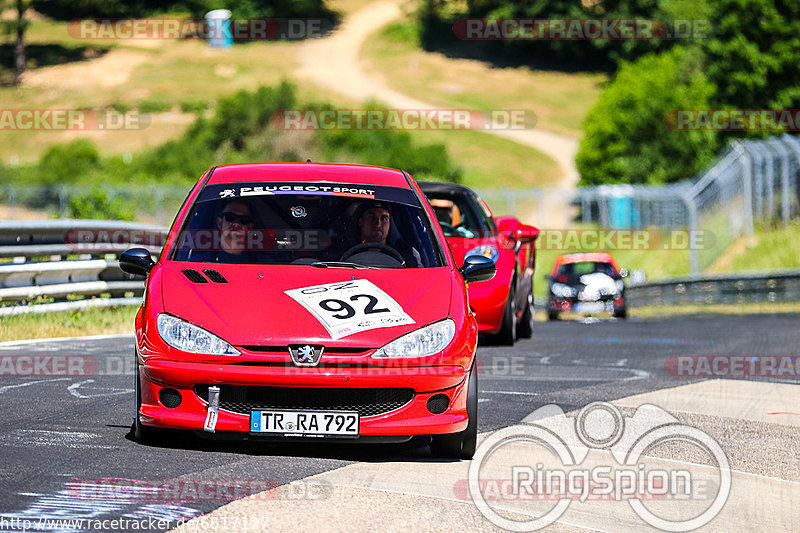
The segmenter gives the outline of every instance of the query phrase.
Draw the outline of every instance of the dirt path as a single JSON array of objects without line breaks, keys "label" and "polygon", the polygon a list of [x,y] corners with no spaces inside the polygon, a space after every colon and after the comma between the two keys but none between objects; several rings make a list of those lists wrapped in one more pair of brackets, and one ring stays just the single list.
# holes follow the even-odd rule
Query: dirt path
[{"label": "dirt path", "polygon": [[[392,89],[378,76],[364,71],[359,60],[359,51],[369,35],[403,15],[398,0],[382,0],[370,4],[346,19],[339,30],[329,37],[305,43],[300,51],[299,76],[308,79],[325,88],[333,90],[359,101],[375,98],[393,107],[401,109],[431,109],[435,106],[400,93]],[[578,144],[576,140],[557,134],[540,130],[494,130],[489,133],[526,145],[546,154],[559,163],[562,169],[560,185],[561,191],[574,188],[578,180],[574,159]]]}]

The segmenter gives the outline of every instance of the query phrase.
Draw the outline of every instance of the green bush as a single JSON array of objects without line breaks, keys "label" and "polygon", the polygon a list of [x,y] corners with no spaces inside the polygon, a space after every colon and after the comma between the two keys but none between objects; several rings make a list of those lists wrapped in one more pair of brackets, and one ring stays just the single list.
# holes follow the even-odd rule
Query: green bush
[{"label": "green bush", "polygon": [[172,104],[167,102],[163,100],[156,99],[140,100],[137,105],[138,109],[141,113],[158,113],[170,111],[172,108]]},{"label": "green bush", "polygon": [[194,100],[187,100],[180,103],[181,112],[186,113],[201,113],[207,110],[209,106],[207,102]]},{"label": "green bush", "polygon": [[115,220],[133,220],[135,215],[135,206],[118,198],[114,198],[106,190],[95,188],[84,194],[75,194],[71,195],[67,204],[67,214],[68,218],[90,219]]},{"label": "green bush", "polygon": [[327,104],[297,103],[293,86],[285,82],[275,87],[263,87],[253,92],[241,91],[218,102],[214,116],[207,118],[199,116],[181,137],[153,149],[126,156],[101,157],[93,144],[86,139],[51,147],[37,165],[24,166],[14,169],[4,169],[10,183],[45,185],[34,200],[44,205],[57,205],[59,188],[53,185],[88,185],[96,187],[84,194],[72,195],[67,205],[68,217],[133,220],[142,199],[131,197],[112,197],[97,185],[132,184],[185,185],[195,182],[210,166],[248,161],[341,161],[378,165],[409,170],[417,179],[430,178],[454,181],[461,180],[462,170],[453,164],[443,144],[421,145],[414,142],[411,133],[403,131],[317,131],[311,134],[291,132],[274,127],[270,122],[277,111],[302,108],[331,109]]},{"label": "green bush", "polygon": [[623,63],[613,81],[606,87],[598,101],[587,116],[584,127],[585,131],[576,160],[582,184],[623,183],[660,184],[690,178],[712,160],[719,147],[716,133],[712,131],[679,131],[668,128],[665,120],[671,111],[679,109],[707,109],[715,88],[706,78],[701,69],[701,59],[698,53],[678,47],[664,53],[647,55],[633,63]]},{"label": "green bush", "polygon": [[38,169],[39,183],[50,184],[66,184],[84,181],[89,174],[99,169],[101,161],[99,153],[93,142],[87,139],[78,139],[69,143],[52,146],[43,154],[39,162]]}]

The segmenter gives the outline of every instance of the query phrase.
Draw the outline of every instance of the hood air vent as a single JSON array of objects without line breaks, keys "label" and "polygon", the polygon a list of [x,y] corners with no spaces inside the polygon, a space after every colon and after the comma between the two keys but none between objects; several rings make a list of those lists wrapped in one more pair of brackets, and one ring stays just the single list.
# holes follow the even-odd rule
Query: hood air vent
[{"label": "hood air vent", "polygon": [[227,279],[220,273],[218,271],[210,269],[202,270],[210,280],[216,283],[228,283]]},{"label": "hood air vent", "polygon": [[195,283],[208,283],[208,281],[199,271],[191,269],[183,269],[182,271],[185,276],[191,281]]}]

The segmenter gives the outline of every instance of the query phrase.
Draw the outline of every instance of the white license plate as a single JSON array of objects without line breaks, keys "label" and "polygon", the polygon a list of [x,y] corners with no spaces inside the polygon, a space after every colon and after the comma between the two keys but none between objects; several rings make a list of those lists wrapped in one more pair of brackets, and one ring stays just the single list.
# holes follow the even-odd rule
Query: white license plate
[{"label": "white license plate", "polygon": [[599,313],[605,311],[605,306],[603,302],[580,302],[575,307],[575,311],[579,313]]},{"label": "white license plate", "polygon": [[336,436],[355,437],[359,436],[359,416],[358,412],[342,411],[310,411],[288,410],[252,410],[250,418],[250,433],[273,434],[288,436]]}]

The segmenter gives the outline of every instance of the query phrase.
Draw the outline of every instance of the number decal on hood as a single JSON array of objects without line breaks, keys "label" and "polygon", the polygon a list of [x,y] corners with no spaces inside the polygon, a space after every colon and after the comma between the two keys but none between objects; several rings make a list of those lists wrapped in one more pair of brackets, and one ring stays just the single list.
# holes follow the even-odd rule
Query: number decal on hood
[{"label": "number decal on hood", "polygon": [[394,299],[370,281],[364,279],[324,284],[285,291],[287,295],[296,301],[317,318],[334,340],[366,330],[416,323]]}]

